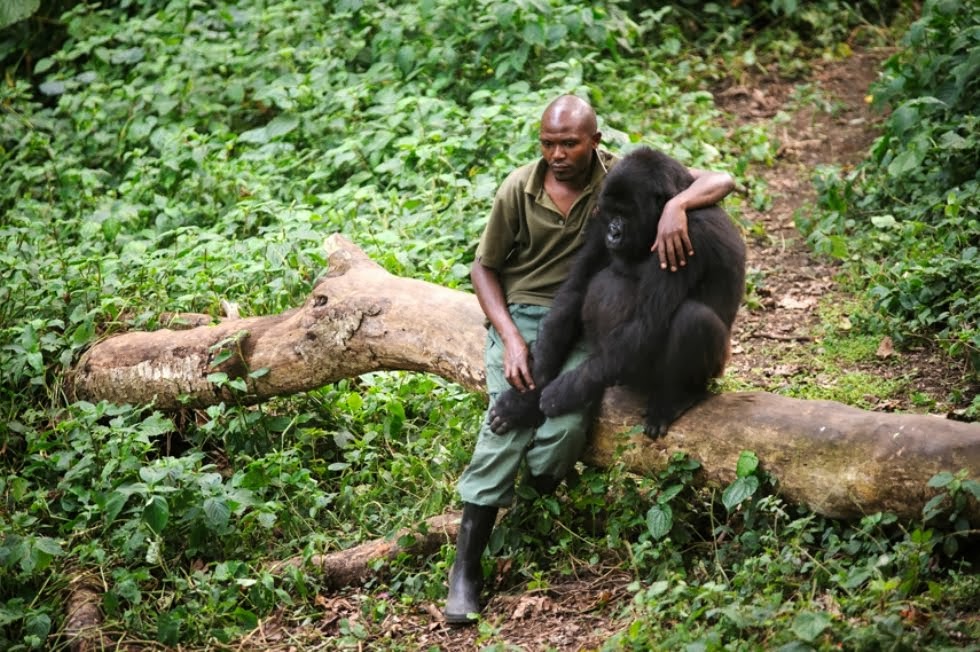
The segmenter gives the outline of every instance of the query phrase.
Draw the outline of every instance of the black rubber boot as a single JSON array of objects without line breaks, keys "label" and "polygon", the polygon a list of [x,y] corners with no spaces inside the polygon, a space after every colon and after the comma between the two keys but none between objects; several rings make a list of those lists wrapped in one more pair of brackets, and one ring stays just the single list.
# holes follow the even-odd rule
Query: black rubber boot
[{"label": "black rubber boot", "polygon": [[455,561],[449,576],[449,589],[444,614],[447,623],[454,625],[469,625],[477,622],[468,615],[480,611],[480,594],[483,584],[483,574],[481,562],[482,554],[489,540],[494,524],[498,508],[464,503],[463,511],[458,535]]}]

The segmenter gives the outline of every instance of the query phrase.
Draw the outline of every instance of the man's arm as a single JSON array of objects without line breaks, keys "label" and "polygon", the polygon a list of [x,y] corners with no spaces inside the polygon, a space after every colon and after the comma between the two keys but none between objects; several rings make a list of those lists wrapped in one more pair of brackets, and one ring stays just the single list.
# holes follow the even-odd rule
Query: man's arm
[{"label": "man's arm", "polygon": [[686,265],[686,257],[693,255],[694,251],[687,232],[687,210],[709,206],[718,203],[736,187],[733,179],[728,173],[706,171],[697,169],[688,169],[695,180],[690,186],[667,202],[663,210],[656,239],[650,251],[656,251],[663,269],[669,266],[672,272]]},{"label": "man's arm", "polygon": [[509,312],[498,272],[492,268],[484,266],[479,258],[473,262],[471,270],[471,279],[474,290],[484,314],[500,335],[504,344],[504,371],[506,379],[516,389],[521,392],[534,389],[534,385],[530,367],[530,351],[513,320]]}]

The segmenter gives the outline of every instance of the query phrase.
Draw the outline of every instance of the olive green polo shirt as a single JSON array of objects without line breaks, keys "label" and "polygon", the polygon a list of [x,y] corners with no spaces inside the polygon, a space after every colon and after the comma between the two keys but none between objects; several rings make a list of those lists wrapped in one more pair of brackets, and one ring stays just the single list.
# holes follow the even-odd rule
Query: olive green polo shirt
[{"label": "olive green polo shirt", "polygon": [[560,285],[568,273],[572,257],[583,243],[584,227],[595,206],[599,188],[607,172],[620,159],[605,150],[597,150],[598,159],[593,159],[591,180],[571,208],[567,217],[563,216],[544,189],[544,178],[548,163],[543,159],[518,168],[507,177],[496,193],[492,210],[476,253],[481,263],[499,273],[507,303],[549,306]]}]

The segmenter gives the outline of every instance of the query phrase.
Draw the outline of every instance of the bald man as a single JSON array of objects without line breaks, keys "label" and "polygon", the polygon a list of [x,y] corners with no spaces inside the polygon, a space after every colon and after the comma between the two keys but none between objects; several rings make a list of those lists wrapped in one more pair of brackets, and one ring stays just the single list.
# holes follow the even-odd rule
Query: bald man
[{"label": "bald man", "polygon": [[[619,158],[599,148],[601,138],[594,109],[584,99],[565,94],[549,104],[542,115],[539,136],[541,158],[512,172],[500,186],[471,271],[472,285],[489,323],[485,354],[486,374],[491,407],[500,393],[511,386],[523,392],[533,388],[530,355],[537,329],[569,269],[572,257],[582,244],[586,222],[593,213],[599,186]],[[579,411],[547,419],[537,428],[515,429],[497,436],[484,420],[471,460],[458,484],[463,510],[444,614],[448,623],[461,626],[475,622],[483,580],[481,558],[493,528],[498,509],[512,504],[516,479],[522,463],[527,466],[521,480],[540,494],[553,492],[571,470],[584,449],[592,414],[591,406],[583,406]],[[687,233],[687,209],[716,204],[735,187],[730,175],[693,170],[694,184],[666,204],[652,249],[659,254],[662,267],[677,270],[693,252]],[[566,361],[563,371],[579,365],[588,356],[584,342],[577,345]]]}]

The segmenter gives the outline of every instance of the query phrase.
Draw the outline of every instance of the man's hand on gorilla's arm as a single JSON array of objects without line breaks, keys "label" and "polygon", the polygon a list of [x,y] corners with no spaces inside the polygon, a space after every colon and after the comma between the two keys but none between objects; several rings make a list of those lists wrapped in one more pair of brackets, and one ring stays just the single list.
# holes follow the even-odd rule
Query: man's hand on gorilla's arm
[{"label": "man's hand on gorilla's arm", "polygon": [[682,267],[686,265],[686,256],[695,254],[689,237],[687,227],[687,214],[685,208],[678,202],[671,200],[664,207],[658,226],[657,237],[651,249],[658,254],[661,269],[666,269],[669,263],[670,271],[676,271],[678,266]]}]

